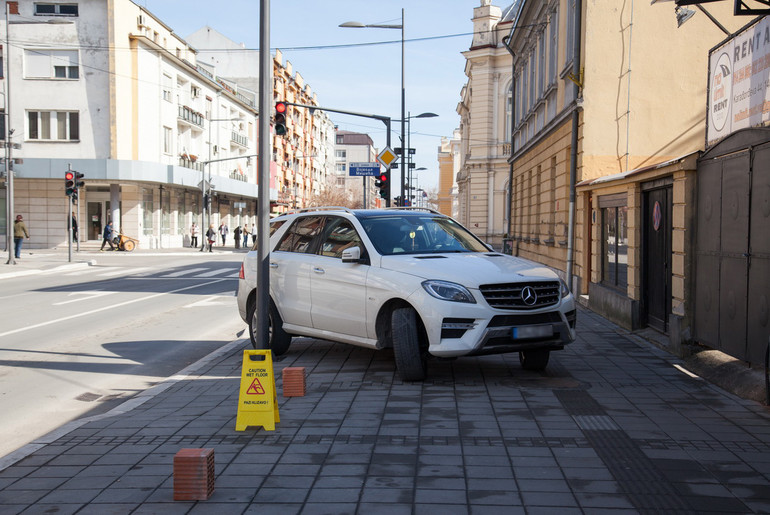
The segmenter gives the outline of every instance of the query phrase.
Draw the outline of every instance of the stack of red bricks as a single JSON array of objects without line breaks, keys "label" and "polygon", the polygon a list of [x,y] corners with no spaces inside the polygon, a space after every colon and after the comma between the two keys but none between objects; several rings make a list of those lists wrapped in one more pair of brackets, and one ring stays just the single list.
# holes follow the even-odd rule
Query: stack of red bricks
[{"label": "stack of red bricks", "polygon": [[214,449],[194,448],[188,448],[179,450],[174,457],[173,469],[174,501],[194,501],[207,500],[212,494],[214,490],[215,478]]},{"label": "stack of red bricks", "polygon": [[285,397],[304,396],[306,392],[305,371],[305,367],[287,367],[282,370],[283,390],[283,396]]}]

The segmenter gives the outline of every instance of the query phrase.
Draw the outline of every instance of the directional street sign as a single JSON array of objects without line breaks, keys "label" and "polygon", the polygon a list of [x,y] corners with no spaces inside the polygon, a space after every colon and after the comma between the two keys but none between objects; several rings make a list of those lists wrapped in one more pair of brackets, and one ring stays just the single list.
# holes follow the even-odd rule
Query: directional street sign
[{"label": "directional street sign", "polygon": [[378,155],[378,161],[385,166],[389,167],[395,162],[398,157],[393,150],[387,147]]},{"label": "directional street sign", "polygon": [[348,167],[349,171],[349,176],[376,176],[380,174],[380,162],[351,162]]}]

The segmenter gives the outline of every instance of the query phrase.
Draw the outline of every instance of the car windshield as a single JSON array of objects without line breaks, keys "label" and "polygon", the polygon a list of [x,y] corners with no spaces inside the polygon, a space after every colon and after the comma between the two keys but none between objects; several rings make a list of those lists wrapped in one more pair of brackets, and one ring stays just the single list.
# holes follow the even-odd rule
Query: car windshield
[{"label": "car windshield", "polygon": [[361,221],[363,227],[378,252],[383,255],[408,254],[421,254],[459,252],[488,252],[489,250],[484,244],[465,228],[450,218],[427,215],[423,216],[404,216],[395,215],[368,218]]}]

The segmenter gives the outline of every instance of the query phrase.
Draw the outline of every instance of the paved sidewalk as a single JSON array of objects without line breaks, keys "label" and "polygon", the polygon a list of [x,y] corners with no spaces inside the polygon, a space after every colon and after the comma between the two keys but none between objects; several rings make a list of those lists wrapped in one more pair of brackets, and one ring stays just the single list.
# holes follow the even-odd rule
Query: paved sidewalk
[{"label": "paved sidewalk", "polygon": [[[172,379],[127,402],[116,411],[63,429],[0,463],[0,513],[164,513],[388,514],[679,513],[770,513],[770,411],[758,403],[739,398],[674,367],[681,361],[582,308],[579,314],[579,341],[553,356],[546,374],[522,371],[514,354],[431,362],[428,381],[405,384],[395,377],[391,351],[375,351],[318,340],[296,338],[287,355],[274,361],[281,421],[274,430],[235,431],[243,340],[236,341]],[[172,461],[178,449],[199,447],[215,449],[216,489],[209,501],[173,502]],[[307,396],[283,398],[280,370],[288,366],[307,367]]]}]

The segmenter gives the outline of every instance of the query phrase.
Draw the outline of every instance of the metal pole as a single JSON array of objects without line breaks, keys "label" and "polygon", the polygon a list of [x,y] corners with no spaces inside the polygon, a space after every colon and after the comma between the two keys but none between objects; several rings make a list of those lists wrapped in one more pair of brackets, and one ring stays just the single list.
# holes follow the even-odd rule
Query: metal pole
[{"label": "metal pole", "polygon": [[401,192],[402,206],[404,205],[405,197],[406,169],[406,150],[402,147],[406,144],[405,135],[405,125],[406,121],[405,116],[405,39],[405,30],[404,7],[401,10],[401,140],[402,144],[401,165]]},{"label": "metal pole", "polygon": [[[67,214],[66,214],[68,222],[67,221],[68,229],[67,235],[68,245],[68,262],[72,262],[72,238],[73,234],[72,217],[72,196],[68,194],[68,203]],[[68,163],[68,171],[71,172],[72,171],[71,164]],[[77,186],[77,178],[75,178],[75,186]]]},{"label": "metal pole", "polygon": [[6,137],[5,141],[6,149],[5,155],[6,155],[5,169],[6,173],[6,200],[7,222],[7,241],[8,259],[6,264],[16,264],[14,251],[13,227],[14,201],[12,154],[12,145],[11,138],[13,131],[11,127],[10,106],[9,102],[11,85],[10,68],[9,16],[10,3],[6,1],[5,9],[6,49],[5,57],[6,65],[5,83],[6,87],[5,105],[6,127]]},{"label": "metal pole", "polygon": [[271,151],[270,122],[269,116],[272,91],[272,56],[270,50],[270,0],[260,0],[260,33],[259,86],[258,165],[258,209],[257,250],[258,254],[257,265],[257,301],[256,305],[257,321],[257,340],[262,348],[268,347],[269,339],[269,293],[270,289],[269,278],[269,215],[270,209],[269,188]]}]

